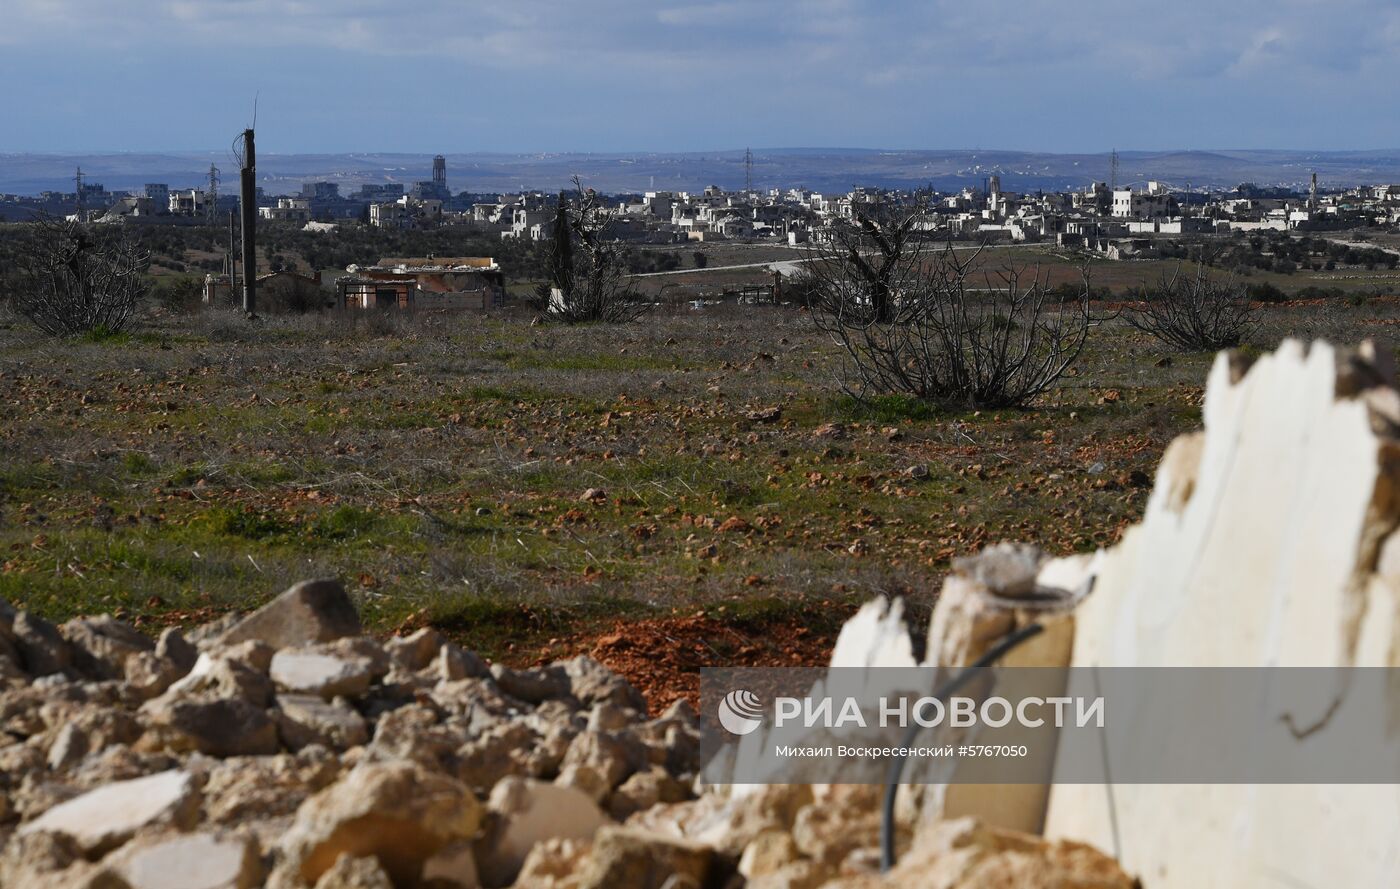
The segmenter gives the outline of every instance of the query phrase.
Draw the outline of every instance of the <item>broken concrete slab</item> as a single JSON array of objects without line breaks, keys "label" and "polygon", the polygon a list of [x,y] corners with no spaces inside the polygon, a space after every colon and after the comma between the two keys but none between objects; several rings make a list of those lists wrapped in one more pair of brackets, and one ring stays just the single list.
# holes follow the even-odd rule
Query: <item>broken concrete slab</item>
[{"label": "broken concrete slab", "polygon": [[45,832],[58,833],[73,839],[86,854],[97,854],[119,846],[139,830],[157,824],[166,824],[183,829],[190,827],[198,817],[199,791],[192,774],[182,770],[172,770],[140,778],[110,783],[54,807],[19,828],[20,835]]},{"label": "broken concrete slab", "polygon": [[911,638],[903,619],[903,601],[898,599],[890,601],[881,596],[864,605],[841,629],[831,655],[830,667],[916,667]]},{"label": "broken concrete slab", "polygon": [[[1203,411],[1205,432],[1182,437],[1166,450],[1142,522],[1126,531],[1120,544],[1102,554],[1093,591],[1077,611],[1072,663],[1079,667],[1393,666],[1400,662],[1400,572],[1394,559],[1400,515],[1400,403],[1382,351],[1366,345],[1354,352],[1287,341],[1249,367],[1223,353],[1211,369]],[[1102,786],[1060,784],[1051,791],[1046,834],[1119,849],[1124,866],[1160,887],[1208,889],[1275,883],[1283,873],[1295,885],[1380,885],[1393,881],[1393,862],[1400,859],[1400,797],[1390,785],[1115,785],[1111,797]]]},{"label": "broken concrete slab", "polygon": [[218,640],[220,645],[229,645],[251,640],[261,641],[277,649],[320,642],[328,642],[342,637],[359,635],[363,632],[358,613],[341,584],[333,579],[320,579],[297,583],[264,606],[241,620],[221,635]]},{"label": "broken concrete slab", "polygon": [[[1074,630],[1073,607],[1082,588],[1078,583],[1072,590],[1051,589],[1038,580],[1037,573],[1049,562],[1037,546],[1002,543],[955,561],[954,570],[945,580],[931,616],[926,663],[954,670],[973,664],[1001,640],[1035,622],[1044,630],[1000,658],[1001,667],[1066,667],[1070,661]],[[948,781],[921,784],[910,790],[924,819],[974,816],[991,825],[1034,834],[1042,830],[1051,777],[1047,769],[1043,783],[990,784],[957,780],[956,771]],[[1006,728],[999,739],[1007,743],[1024,743],[1038,749],[1052,749],[1057,737],[1054,728]],[[1051,696],[1064,694],[1064,677],[1049,669],[1036,674],[1040,695]],[[1065,572],[1057,567],[1051,576],[1062,580]],[[975,742],[975,735],[958,739]]]}]

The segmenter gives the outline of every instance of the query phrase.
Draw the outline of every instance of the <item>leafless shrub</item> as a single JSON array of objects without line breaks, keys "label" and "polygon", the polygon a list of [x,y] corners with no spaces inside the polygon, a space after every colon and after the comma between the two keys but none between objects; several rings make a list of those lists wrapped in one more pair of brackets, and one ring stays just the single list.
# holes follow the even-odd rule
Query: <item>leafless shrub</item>
[{"label": "leafless shrub", "polygon": [[560,192],[547,267],[549,282],[537,288],[537,304],[548,318],[568,323],[599,322],[621,323],[636,320],[649,306],[630,283],[616,243],[607,240],[608,230],[613,221],[613,213],[602,206],[598,195],[592,190],[585,191],[576,176],[574,195]]},{"label": "leafless shrub", "polygon": [[1146,299],[1126,314],[1126,321],[1135,328],[1150,334],[1175,349],[1184,352],[1212,351],[1239,345],[1243,336],[1255,323],[1256,313],[1245,288],[1231,277],[1213,278],[1205,261],[1196,265],[1194,271],[1184,274],[1180,266],[1155,289],[1145,294]]},{"label": "leafless shrub", "polygon": [[852,320],[864,318],[883,325],[896,319],[900,296],[918,288],[917,279],[922,272],[921,258],[928,242],[917,228],[928,210],[922,201],[901,205],[877,199],[854,204],[852,219],[837,219],[821,231],[817,256],[807,264],[809,290],[821,300],[823,311]]},{"label": "leafless shrub", "polygon": [[[1081,288],[1051,290],[1038,270],[1010,267],[991,273],[974,273],[980,249],[960,257],[950,244],[942,251],[927,251],[907,238],[901,247],[891,232],[877,258],[866,257],[843,242],[826,251],[805,283],[816,325],[831,335],[844,351],[844,388],[858,400],[895,393],[946,406],[999,407],[1024,405],[1051,387],[1078,357],[1096,319],[1091,315],[1087,269]],[[857,223],[868,231],[882,224],[857,214]]]},{"label": "leafless shrub", "polygon": [[60,336],[102,331],[112,333],[123,330],[131,321],[138,302],[147,289],[145,273],[151,259],[120,228],[89,226],[78,221],[39,220],[16,252],[16,273],[10,286],[13,307],[47,334]]},{"label": "leafless shrub", "polygon": [[262,342],[267,332],[261,325],[250,325],[242,312],[227,305],[214,305],[207,311],[195,314],[182,321],[186,330],[213,343],[228,344],[243,344]]},{"label": "leafless shrub", "polygon": [[196,278],[185,276],[177,276],[172,279],[164,280],[154,286],[151,290],[150,296],[163,308],[172,313],[189,314],[199,311],[204,308],[203,298],[204,290],[202,283]]}]

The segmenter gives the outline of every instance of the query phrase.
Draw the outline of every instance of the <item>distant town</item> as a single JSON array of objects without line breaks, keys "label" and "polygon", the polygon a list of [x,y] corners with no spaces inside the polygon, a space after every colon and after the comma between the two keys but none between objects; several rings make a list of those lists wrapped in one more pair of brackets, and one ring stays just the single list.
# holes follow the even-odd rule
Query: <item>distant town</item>
[{"label": "distant town", "polygon": [[[751,155],[744,158],[744,186],[599,194],[580,178],[565,197],[575,203],[585,196],[602,212],[598,236],[623,251],[616,257],[640,298],[702,305],[707,301],[792,299],[814,257],[827,252],[873,208],[897,213],[917,240],[993,248],[1034,247],[1033,260],[1054,285],[1071,286],[1083,262],[1135,263],[1129,277],[1099,276],[1109,288],[1125,293],[1186,258],[1199,258],[1208,243],[1211,265],[1273,275],[1252,280],[1250,294],[1255,299],[1280,299],[1285,291],[1317,296],[1340,287],[1387,287],[1400,260],[1393,236],[1400,221],[1400,184],[1325,186],[1312,173],[1305,188],[1244,183],[1232,188],[1202,188],[1155,180],[1120,183],[1115,152],[1107,181],[1090,181],[1070,191],[1005,189],[998,173],[956,189],[853,187],[841,192],[753,186]],[[306,180],[294,194],[268,194],[263,186],[251,189],[261,244],[254,256],[264,311],[385,307],[482,311],[535,300],[558,229],[560,192],[527,189],[505,194],[452,189],[446,157],[424,158],[419,182],[357,184],[346,194],[340,181]],[[205,183],[189,188],[154,181],[137,190],[113,190],[75,170],[72,192],[46,191],[36,196],[0,195],[0,220],[62,219],[136,231],[153,250],[150,274],[183,281],[206,305],[233,305],[241,301],[236,243],[244,226],[240,197],[211,165]],[[782,282],[797,277],[796,290]]]},{"label": "distant town", "polygon": [[[1042,242],[1093,250],[1111,258],[1150,256],[1154,237],[1246,231],[1329,231],[1400,225],[1400,184],[1319,186],[1315,174],[1308,190],[1244,183],[1226,191],[1158,181],[1123,185],[1110,181],[1087,182],[1078,190],[1019,192],[1003,189],[998,175],[988,175],[980,185],[951,192],[854,187],[842,193],[794,188],[706,188],[699,192],[658,190],[610,196],[615,215],[608,236],[619,241],[659,245],[728,240],[799,244],[820,241],[831,220],[852,217],[852,206],[864,201],[923,202],[927,212],[916,227],[930,235],[997,243]],[[463,226],[485,235],[541,241],[549,239],[555,194],[536,190],[505,194],[451,190],[446,159],[440,154],[417,183],[364,183],[348,194],[335,181],[305,181],[298,193],[270,195],[256,189],[257,214],[262,221],[300,225],[313,232],[356,224],[401,231]],[[138,191],[110,191],[76,171],[74,192],[45,191],[36,196],[0,194],[0,218],[16,222],[35,216],[75,216],[91,222],[181,225],[223,222],[238,209],[238,195],[221,191],[217,169],[211,169],[208,181],[192,188],[152,182]]]}]

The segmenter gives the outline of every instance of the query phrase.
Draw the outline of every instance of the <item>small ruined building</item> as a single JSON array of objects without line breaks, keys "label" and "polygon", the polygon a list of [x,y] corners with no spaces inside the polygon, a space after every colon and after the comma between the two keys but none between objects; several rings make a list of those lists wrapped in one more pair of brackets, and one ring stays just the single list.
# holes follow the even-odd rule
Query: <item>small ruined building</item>
[{"label": "small ruined building", "polygon": [[[327,309],[336,305],[333,293],[323,286],[321,272],[309,276],[286,270],[261,275],[257,279],[257,307],[259,312],[266,314],[296,314]],[[236,291],[227,275],[208,275],[204,285],[204,301],[206,305],[228,306],[242,304],[241,287]]]},{"label": "small ruined building", "polygon": [[504,275],[491,257],[428,257],[424,258],[383,258],[374,266],[351,266],[347,268],[348,275],[339,279],[334,306],[343,309],[397,308],[407,310],[466,310],[483,311],[502,306],[505,299]]}]

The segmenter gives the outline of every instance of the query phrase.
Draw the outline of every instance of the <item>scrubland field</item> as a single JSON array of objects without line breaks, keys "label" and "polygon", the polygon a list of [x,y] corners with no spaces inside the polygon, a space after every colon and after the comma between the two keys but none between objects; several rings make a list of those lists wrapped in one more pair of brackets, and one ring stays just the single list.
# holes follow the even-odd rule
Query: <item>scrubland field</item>
[{"label": "scrubland field", "polygon": [[[523,663],[585,650],[654,686],[704,663],[819,661],[841,621],[859,602],[879,593],[907,596],[917,614],[926,612],[951,558],[1004,538],[1037,540],[1062,553],[1110,544],[1141,511],[1156,463],[1171,437],[1196,425],[1210,355],[1176,356],[1116,319],[1097,326],[1069,377],[1028,410],[946,412],[895,397],[862,404],[842,394],[838,351],[796,307],[728,306],[658,312],[622,326],[539,324],[523,309],[496,315],[268,318],[255,323],[216,309],[182,315],[152,308],[128,334],[81,340],[54,340],[7,316],[0,326],[0,597],[54,619],[107,611],[139,624],[188,623],[255,606],[299,578],[335,574],[352,586],[368,620],[380,633],[433,624],[489,655]],[[1387,335],[1400,319],[1400,302],[1386,296],[1267,305],[1245,348],[1271,348],[1284,334],[1344,341]]]}]

